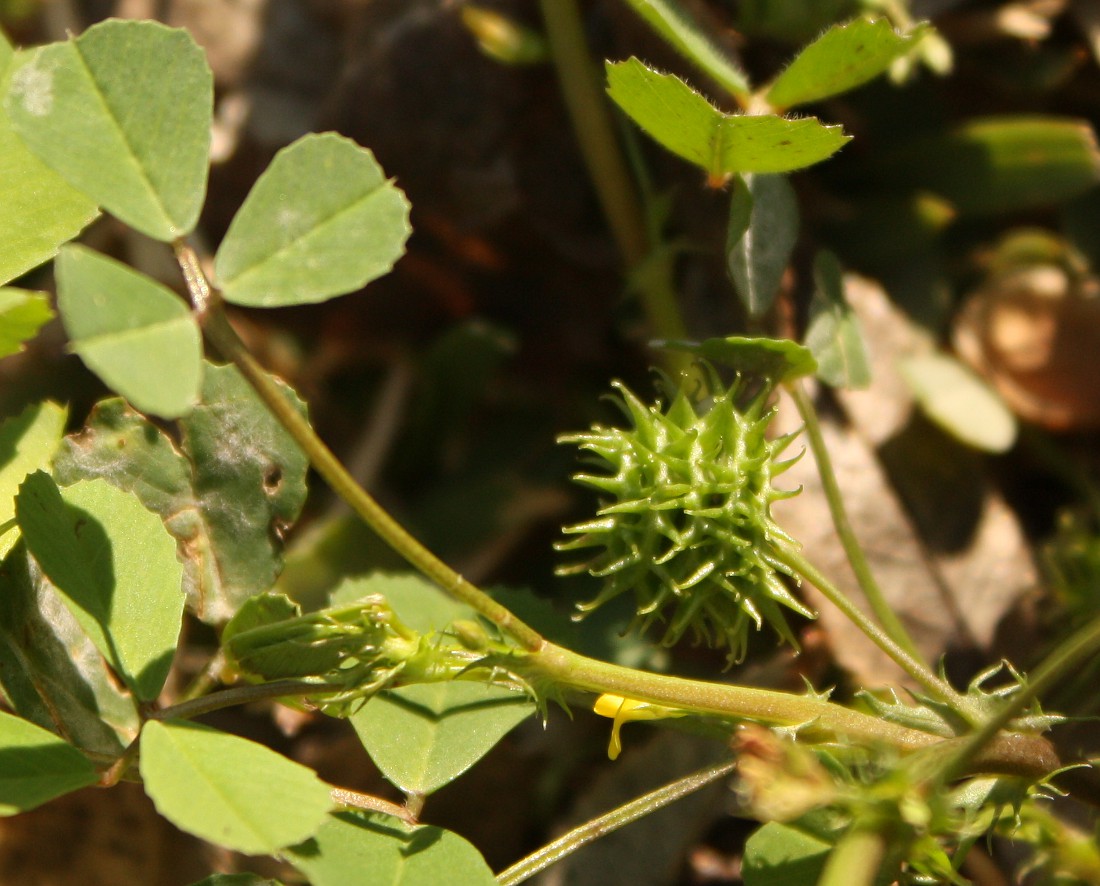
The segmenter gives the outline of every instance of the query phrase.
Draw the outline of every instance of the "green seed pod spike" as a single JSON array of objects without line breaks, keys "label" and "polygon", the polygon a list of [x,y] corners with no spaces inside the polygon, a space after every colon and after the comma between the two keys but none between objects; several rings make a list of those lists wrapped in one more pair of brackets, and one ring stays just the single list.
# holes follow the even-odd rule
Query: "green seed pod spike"
[{"label": "green seed pod spike", "polygon": [[796,544],[771,518],[770,504],[800,491],[776,489],[771,482],[800,458],[778,460],[796,434],[768,441],[765,430],[776,412],[768,406],[770,386],[746,398],[746,384],[739,378],[729,388],[723,386],[712,367],[704,365],[706,381],[693,399],[680,389],[672,394],[667,410],[661,402],[649,407],[620,382],[613,383],[617,393],[612,397],[632,426],[628,429],[597,425],[588,432],[562,436],[560,442],[576,444],[599,470],[575,475],[575,481],[596,490],[603,498],[596,518],[563,528],[569,538],[555,546],[562,551],[592,551],[587,559],[558,568],[561,575],[588,573],[603,580],[603,588],[593,600],[578,607],[583,614],[628,591],[635,595],[635,627],[644,631],[657,624],[665,625],[661,643],[672,646],[688,631],[694,639],[727,648],[731,664],[745,657],[750,627],[771,626],[782,639],[797,645],[784,616],[784,607],[811,619],[814,614],[791,594],[780,576],[792,574],[777,554],[776,546]]}]

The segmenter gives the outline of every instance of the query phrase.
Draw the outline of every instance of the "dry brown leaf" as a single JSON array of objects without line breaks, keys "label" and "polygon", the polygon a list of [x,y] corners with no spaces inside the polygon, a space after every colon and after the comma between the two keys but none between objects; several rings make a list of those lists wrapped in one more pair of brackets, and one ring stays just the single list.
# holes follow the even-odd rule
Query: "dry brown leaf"
[{"label": "dry brown leaf", "polygon": [[[822,415],[823,431],[853,526],[888,601],[908,627],[920,651],[933,662],[952,646],[987,647],[1002,616],[1035,581],[1035,570],[1022,532],[1013,514],[983,477],[981,456],[947,438],[913,414],[912,400],[894,365],[900,356],[929,350],[933,343],[892,306],[881,289],[869,281],[848,277],[845,292],[864,328],[874,378],[869,390],[836,392],[845,416]],[[856,582],[834,530],[812,457],[809,453],[786,477],[805,486],[804,494],[776,508],[780,523],[804,544],[805,555],[857,599]],[[899,669],[828,603],[814,596],[837,661],[867,686],[902,681]],[[794,409],[785,403],[780,416],[787,430],[799,425]]]},{"label": "dry brown leaf", "polygon": [[955,345],[961,356],[990,381],[1019,416],[1053,430],[1100,428],[1100,288],[1094,279],[1076,285],[1067,272],[1053,265],[1038,265],[1004,273],[970,296],[953,329]]}]

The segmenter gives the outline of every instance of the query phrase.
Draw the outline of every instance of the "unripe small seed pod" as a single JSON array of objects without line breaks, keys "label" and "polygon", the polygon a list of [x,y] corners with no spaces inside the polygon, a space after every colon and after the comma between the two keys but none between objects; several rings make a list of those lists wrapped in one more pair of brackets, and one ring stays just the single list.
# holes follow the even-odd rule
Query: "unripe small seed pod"
[{"label": "unripe small seed pod", "polygon": [[587,560],[559,568],[559,575],[586,572],[603,580],[603,590],[595,599],[579,608],[585,613],[628,591],[635,596],[636,624],[642,631],[658,623],[664,624],[663,644],[672,645],[687,632],[713,645],[727,647],[731,664],[744,658],[750,626],[770,625],[783,639],[795,644],[782,607],[812,619],[813,613],[788,591],[780,574],[791,574],[778,555],[777,546],[796,544],[771,518],[771,502],[798,493],[776,489],[771,482],[797,459],[778,460],[795,435],[768,440],[765,431],[775,411],[767,406],[769,387],[740,404],[747,391],[740,379],[727,389],[712,368],[704,364],[710,394],[695,404],[683,390],[675,391],[670,403],[648,406],[618,381],[616,401],[633,425],[628,429],[597,425],[588,432],[563,436],[559,442],[572,443],[592,454],[599,471],[575,475],[575,480],[602,493],[602,504],[595,519],[563,528],[570,539],[556,545],[560,551],[596,549]]}]

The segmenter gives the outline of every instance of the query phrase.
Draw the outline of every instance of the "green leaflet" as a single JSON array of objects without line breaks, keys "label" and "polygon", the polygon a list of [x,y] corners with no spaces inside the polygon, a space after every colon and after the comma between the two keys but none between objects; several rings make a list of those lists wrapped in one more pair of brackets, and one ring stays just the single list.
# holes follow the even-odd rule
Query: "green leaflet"
[{"label": "green leaflet", "polygon": [[60,591],[71,612],[106,659],[141,700],[149,701],[157,697],[169,670],[179,634],[183,609],[182,568],[176,558],[175,544],[158,517],[144,508],[136,497],[99,480],[81,482],[60,491],[47,473],[35,472],[22,483],[16,501],[16,516],[26,544],[48,578]]},{"label": "green leaflet", "polygon": [[33,292],[11,287],[0,287],[0,358],[23,351],[24,342],[34,337],[40,328],[55,316],[44,293]]},{"label": "green leaflet", "polygon": [[[29,406],[18,415],[5,419],[0,425],[0,523],[8,523],[15,515],[15,496],[25,477],[36,470],[47,469],[60,444],[67,416],[67,410],[49,401]],[[11,527],[0,536],[0,559],[13,548],[19,537],[18,527]]]},{"label": "green leaflet", "polygon": [[[15,133],[7,112],[0,109],[0,205],[5,209],[0,215],[0,283],[10,281],[51,258],[61,244],[73,238],[99,214],[96,205],[36,157]],[[0,94],[6,94],[9,82],[8,74],[15,56],[4,35],[0,32]]]},{"label": "green leaflet", "polygon": [[886,19],[859,18],[844,24],[834,25],[815,41],[804,48],[767,89],[765,96],[770,105],[779,110],[816,101],[842,93],[862,85],[886,71],[892,62],[910,50],[927,33],[924,28],[907,35],[898,34]]},{"label": "green leaflet", "polygon": [[285,852],[289,861],[306,875],[313,886],[373,886],[384,883],[388,886],[439,886],[444,883],[466,886],[494,886],[496,879],[476,848],[458,835],[438,827],[426,826],[410,827],[385,816],[346,812],[330,816],[314,838]]},{"label": "green leaflet", "polygon": [[826,126],[812,118],[792,120],[770,115],[730,115],[721,111],[677,77],[659,73],[633,58],[625,62],[607,64],[610,97],[644,130],[667,149],[700,167],[715,181],[735,173],[782,173],[812,165],[831,156],[850,139],[839,126]]},{"label": "green leaflet", "polygon": [[809,349],[790,340],[730,336],[722,338],[713,338],[698,342],[665,341],[657,343],[664,347],[687,351],[748,376],[764,378],[773,384],[790,381],[812,374],[817,371],[817,362]]},{"label": "green leaflet", "polygon": [[61,736],[82,751],[108,758],[118,756],[138,734],[140,722],[135,701],[105,666],[102,655],[66,607],[58,591],[40,574],[21,543],[8,554],[0,568],[0,688],[14,711],[22,717]]},{"label": "green leaflet", "polygon": [[[478,682],[459,681],[406,686],[377,695],[349,718],[371,757],[389,780],[408,793],[429,794],[456,778],[488,753],[515,726],[536,712],[535,704],[524,694]],[[364,579],[346,580],[332,596],[333,604],[348,603],[371,594],[382,594],[403,623],[423,634],[444,630],[456,620],[477,618],[470,608],[450,598],[425,579],[413,574],[376,574]]]},{"label": "green leaflet", "polygon": [[126,223],[153,238],[170,242],[194,229],[205,195],[212,116],[212,76],[203,53],[185,30],[168,28],[155,22],[109,20],[93,26],[72,40],[43,46],[16,59],[6,105],[16,132],[34,154],[75,188]]},{"label": "green leaflet", "polygon": [[457,682],[412,685],[389,691],[372,699],[349,719],[375,763],[389,780],[408,794],[430,794],[452,781],[476,763],[519,723],[535,713],[535,705],[525,694],[481,683]]},{"label": "green leaflet", "polygon": [[902,375],[925,413],[939,426],[963,442],[982,450],[995,453],[1007,451],[1015,442],[1017,431],[1015,418],[999,396],[981,379],[956,359],[942,354],[925,354],[906,358],[899,366]]},{"label": "green leaflet", "polygon": [[334,133],[307,135],[280,151],[254,186],[232,222],[215,258],[216,277],[227,302],[264,308],[318,302],[361,288],[390,270],[402,253],[409,233],[408,204],[401,192],[387,179],[369,151]]},{"label": "green leaflet", "polygon": [[267,854],[315,834],[332,805],[328,788],[311,770],[259,744],[211,728],[184,721],[149,721],[142,730],[140,768],[145,787],[160,813],[181,829],[221,846],[251,854]]},{"label": "green leaflet", "polygon": [[12,815],[32,809],[52,799],[96,782],[98,777],[92,765],[80,752],[52,733],[8,713],[0,711],[0,816]]},{"label": "green leaflet", "polygon": [[727,268],[735,290],[751,316],[761,316],[772,306],[790,261],[799,233],[799,212],[795,192],[784,175],[745,175],[734,183],[726,245]]},{"label": "green leaflet", "polygon": [[780,822],[767,822],[747,840],[742,872],[746,886],[787,886],[798,883],[815,883],[825,864],[831,845],[804,831]]},{"label": "green leaflet", "polygon": [[55,264],[58,283],[58,307],[73,350],[111,388],[128,399],[136,408],[163,418],[177,418],[187,413],[197,403],[202,377],[202,344],[198,325],[185,303],[170,290],[127,266],[80,246],[70,245],[63,248]]}]

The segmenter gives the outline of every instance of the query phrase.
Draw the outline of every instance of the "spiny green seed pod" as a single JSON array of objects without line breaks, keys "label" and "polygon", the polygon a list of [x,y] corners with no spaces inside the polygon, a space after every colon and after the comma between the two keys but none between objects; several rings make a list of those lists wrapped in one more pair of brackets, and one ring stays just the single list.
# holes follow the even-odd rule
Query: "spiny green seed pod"
[{"label": "spiny green seed pod", "polygon": [[563,528],[573,538],[557,545],[558,550],[597,549],[588,560],[560,568],[558,574],[588,573],[603,580],[604,588],[594,600],[579,607],[583,613],[627,592],[635,594],[636,624],[642,630],[664,623],[663,645],[673,645],[689,630],[693,638],[728,648],[730,663],[742,660],[746,651],[750,625],[759,629],[765,622],[792,645],[796,642],[783,614],[783,606],[809,618],[814,615],[788,591],[779,573],[792,574],[777,554],[777,546],[795,544],[770,516],[771,503],[798,493],[775,489],[772,481],[798,459],[777,460],[795,434],[769,441],[764,433],[775,411],[767,406],[768,388],[749,398],[744,408],[737,403],[747,395],[741,379],[725,389],[710,366],[704,366],[711,393],[696,406],[685,392],[677,390],[666,410],[661,403],[649,407],[618,381],[616,401],[634,426],[630,430],[598,425],[589,432],[563,436],[559,440],[585,449],[607,473],[580,473],[574,479],[606,496],[596,519]]}]

